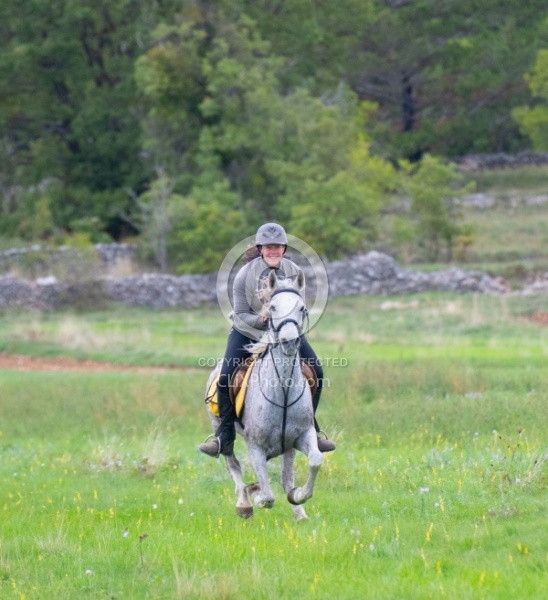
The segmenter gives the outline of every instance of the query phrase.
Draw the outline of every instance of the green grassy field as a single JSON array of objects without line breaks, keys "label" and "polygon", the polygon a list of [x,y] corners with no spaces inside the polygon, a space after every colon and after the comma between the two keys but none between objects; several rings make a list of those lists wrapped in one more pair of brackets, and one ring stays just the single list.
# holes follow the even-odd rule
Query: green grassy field
[{"label": "green grassy field", "polygon": [[[275,482],[276,506],[246,522],[235,516],[233,486],[222,463],[201,455],[195,448],[210,431],[202,399],[208,370],[199,365],[222,354],[228,327],[217,308],[182,312],[113,311],[86,315],[5,313],[0,320],[0,350],[44,356],[64,355],[138,365],[177,365],[182,368],[154,373],[84,373],[0,371],[0,597],[20,599],[323,598],[543,598],[548,584],[548,540],[546,533],[548,470],[547,366],[548,331],[527,321],[526,316],[544,308],[543,298],[458,296],[430,294],[401,298],[347,298],[334,301],[309,337],[324,362],[328,387],[318,415],[321,424],[337,442],[338,450],[325,458],[313,498],[306,505],[310,520],[296,524],[279,484]],[[306,466],[302,456],[297,462],[298,480],[304,479]],[[272,480],[279,479],[279,460],[271,463]],[[246,479],[254,478],[245,459]]]},{"label": "green grassy field", "polygon": [[538,201],[548,195],[548,167],[531,167],[527,168],[505,169],[466,173],[467,179],[476,181],[477,192],[485,194],[495,200],[495,206],[486,209],[469,207],[463,210],[464,221],[473,228],[474,243],[468,251],[467,262],[473,266],[503,277],[508,280],[522,283],[527,276],[548,270],[548,203]]}]

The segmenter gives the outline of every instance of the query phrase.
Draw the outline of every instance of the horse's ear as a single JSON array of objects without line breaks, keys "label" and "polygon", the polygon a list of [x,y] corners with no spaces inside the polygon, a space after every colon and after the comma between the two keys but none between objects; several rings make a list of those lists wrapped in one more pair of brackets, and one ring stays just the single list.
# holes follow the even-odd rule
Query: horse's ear
[{"label": "horse's ear", "polygon": [[268,276],[267,284],[268,284],[269,289],[273,290],[276,288],[278,281],[276,274],[274,270],[271,270]]},{"label": "horse's ear", "polygon": [[300,291],[301,290],[304,288],[305,282],[305,277],[303,272],[301,271],[299,271],[296,283],[297,283],[297,287]]}]

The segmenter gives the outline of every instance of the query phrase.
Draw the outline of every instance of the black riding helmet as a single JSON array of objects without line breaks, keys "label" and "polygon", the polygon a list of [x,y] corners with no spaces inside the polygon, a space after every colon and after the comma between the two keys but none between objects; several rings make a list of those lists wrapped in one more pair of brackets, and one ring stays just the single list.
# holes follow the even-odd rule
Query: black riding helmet
[{"label": "black riding helmet", "polygon": [[286,233],[283,227],[275,223],[267,223],[258,228],[256,236],[256,245],[259,250],[264,245],[276,244],[284,246],[284,253],[287,248],[288,241]]}]

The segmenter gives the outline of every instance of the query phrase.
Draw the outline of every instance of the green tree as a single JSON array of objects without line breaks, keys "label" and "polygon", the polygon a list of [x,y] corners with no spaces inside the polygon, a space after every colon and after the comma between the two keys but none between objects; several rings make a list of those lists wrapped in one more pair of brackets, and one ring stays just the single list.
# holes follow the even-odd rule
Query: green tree
[{"label": "green tree", "polygon": [[[364,137],[364,123],[371,106],[360,107],[357,97],[342,85],[330,97],[316,98],[306,88],[296,87],[288,91],[283,83],[283,62],[270,52],[269,44],[261,38],[253,21],[244,16],[217,10],[206,14],[197,10],[195,20],[184,19],[181,26],[161,27],[157,33],[159,42],[137,62],[136,81],[148,104],[144,126],[147,133],[147,147],[181,173],[178,189],[183,198],[173,219],[169,249],[179,257],[179,269],[195,269],[197,264],[189,245],[190,240],[211,255],[210,265],[220,261],[228,246],[255,229],[262,221],[280,220],[297,235],[302,235],[329,257],[361,249],[374,238],[382,190],[390,186],[391,168],[381,160],[369,157],[369,144]],[[223,245],[214,249],[207,245],[210,240],[223,240]],[[175,72],[181,75],[172,86],[169,74]],[[199,112],[189,112],[190,105],[199,107]],[[180,129],[172,127],[173,123],[181,124]],[[223,221],[222,230],[215,218]]]},{"label": "green tree", "polygon": [[184,272],[216,268],[228,248],[258,224],[276,200],[264,180],[264,155],[258,146],[257,137],[263,135],[269,124],[254,114],[258,111],[264,116],[265,107],[258,105],[256,98],[265,88],[275,94],[275,77],[272,72],[275,61],[268,56],[268,47],[254,31],[253,23],[220,4],[216,9],[194,2],[188,2],[179,24],[161,26],[156,30],[154,45],[136,62],[136,81],[146,109],[142,119],[145,146],[155,164],[172,174],[177,183],[175,190],[181,197],[173,206],[168,246],[170,260],[179,272]]},{"label": "green tree", "polygon": [[451,261],[456,240],[459,235],[470,232],[459,223],[461,218],[456,199],[466,193],[470,192],[475,188],[473,183],[459,187],[459,179],[455,164],[447,164],[439,159],[427,154],[423,158],[418,168],[406,164],[406,173],[402,181],[403,188],[411,198],[410,215],[416,224],[416,236],[417,244],[424,254],[426,260],[434,262],[439,261],[445,248],[446,260]]},{"label": "green tree", "polygon": [[[403,156],[419,159],[423,153],[458,154],[468,151],[515,148],[524,143],[508,114],[526,88],[521,77],[542,41],[544,5],[540,0],[520,4],[514,0],[443,0],[341,0],[335,4],[306,0],[219,0],[213,3],[200,0],[121,0],[115,4],[100,0],[92,5],[78,0],[29,0],[21,4],[8,0],[0,4],[0,188],[2,194],[0,232],[23,235],[59,236],[62,230],[81,239],[98,240],[107,232],[116,237],[126,230],[141,230],[159,264],[183,272],[216,267],[226,248],[265,221],[278,220],[330,257],[366,249],[375,241],[379,211],[386,207],[398,182],[392,166],[372,155],[388,157],[394,164]],[[48,224],[40,231],[29,217],[40,206]],[[456,236],[438,220],[438,235],[443,244]],[[417,211],[417,224],[436,212],[433,208]],[[410,230],[398,226],[397,236],[406,244]],[[431,169],[427,160],[418,170]],[[438,183],[425,181],[433,190]],[[161,216],[162,228],[154,223]]]},{"label": "green tree", "polygon": [[364,134],[364,123],[372,107],[365,105],[360,107],[355,96],[347,91],[337,102],[328,105],[301,89],[299,94],[285,98],[284,140],[279,146],[292,149],[271,164],[272,171],[283,184],[282,204],[286,208],[293,233],[304,238],[320,253],[330,258],[367,249],[376,239],[380,208],[386,195],[396,186],[393,168],[387,162],[370,154],[369,143]]},{"label": "green tree", "polygon": [[376,102],[378,109],[369,122],[373,135],[375,152],[396,160],[403,157],[418,159],[424,151],[448,156],[476,152],[512,151],[528,145],[509,116],[512,108],[523,102],[526,91],[522,78],[547,34],[543,22],[548,13],[544,0],[532,0],[526,3],[509,0],[342,0],[336,3],[319,3],[312,0],[293,0],[289,2],[272,2],[265,0],[245,0],[246,11],[256,19],[261,31],[276,53],[285,59],[284,78],[288,86],[305,85],[316,94],[326,94],[342,80],[364,100]]},{"label": "green tree", "polygon": [[521,130],[532,140],[534,148],[539,151],[548,151],[548,49],[541,49],[538,53],[536,62],[532,70],[525,78],[529,86],[531,93],[537,104],[530,107],[525,106],[516,108],[513,112],[513,116],[520,126]]},{"label": "green tree", "polygon": [[176,263],[175,271],[179,273],[209,273],[217,270],[226,254],[235,242],[249,235],[249,230],[245,228],[244,216],[240,210],[238,196],[229,190],[227,180],[211,182],[203,187],[196,185],[190,194],[182,198],[173,207],[171,217],[174,224],[173,232],[169,239],[169,251]]},{"label": "green tree", "polygon": [[[38,186],[49,199],[51,212],[56,226],[69,231],[76,230],[82,218],[97,217],[97,228],[117,236],[124,232],[120,214],[130,208],[130,199],[124,189],[129,187],[140,192],[149,175],[140,157],[141,143],[134,82],[132,76],[134,60],[146,45],[149,33],[162,11],[174,3],[167,1],[161,5],[140,0],[121,0],[114,3],[103,0],[90,4],[74,0],[28,0],[23,3],[5,0],[0,7],[1,32],[0,75],[3,83],[0,93],[0,138],[12,153],[11,175],[6,174],[7,167],[0,164],[0,180],[11,179],[10,189],[22,192],[27,188]],[[9,214],[16,213],[25,202],[23,194],[3,203]]]},{"label": "green tree", "polygon": [[157,180],[152,182],[148,191],[143,193],[137,200],[139,206],[141,210],[141,220],[139,227],[152,252],[159,267],[165,272],[168,267],[168,237],[171,227],[171,222],[170,218],[171,206],[179,201],[180,197],[173,193],[174,182],[163,170],[157,169]]}]

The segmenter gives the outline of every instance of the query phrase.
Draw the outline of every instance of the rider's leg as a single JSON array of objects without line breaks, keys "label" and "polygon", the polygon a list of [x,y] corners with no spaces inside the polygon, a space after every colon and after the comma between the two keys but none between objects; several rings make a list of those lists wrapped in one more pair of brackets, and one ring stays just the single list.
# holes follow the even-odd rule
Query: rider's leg
[{"label": "rider's leg", "polygon": [[[314,416],[319,405],[322,392],[324,375],[322,366],[311,346],[304,336],[301,339],[300,352],[301,358],[305,360],[315,371],[318,384],[316,392],[312,400]],[[321,452],[327,452],[335,450],[336,446],[334,442],[326,438],[318,437],[318,447]],[[319,425],[318,425],[315,416],[314,419],[314,423],[317,433],[321,432]]]},{"label": "rider's leg", "polygon": [[243,347],[253,341],[233,328],[229,335],[225,354],[217,386],[217,398],[221,423],[217,431],[215,440],[201,444],[198,448],[207,455],[217,457],[220,453],[226,456],[232,455],[235,437],[235,410],[230,398],[230,388],[234,371],[251,354]]},{"label": "rider's leg", "polygon": [[234,423],[235,417],[235,410],[230,398],[230,383],[235,369],[226,369],[225,373],[221,372],[217,386],[217,396],[219,411],[219,415],[221,422],[216,434],[220,444],[219,452],[227,456],[232,455],[235,438],[235,427]]}]

